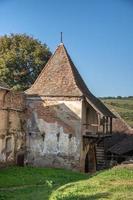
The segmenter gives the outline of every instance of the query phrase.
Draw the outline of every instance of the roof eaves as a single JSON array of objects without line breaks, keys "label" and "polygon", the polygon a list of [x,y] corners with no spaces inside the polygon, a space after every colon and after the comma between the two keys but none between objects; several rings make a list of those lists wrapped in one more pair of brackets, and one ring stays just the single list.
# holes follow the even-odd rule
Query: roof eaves
[{"label": "roof eaves", "polygon": [[96,111],[97,112],[103,115],[103,113],[90,101],[88,97],[85,97],[86,100]]}]

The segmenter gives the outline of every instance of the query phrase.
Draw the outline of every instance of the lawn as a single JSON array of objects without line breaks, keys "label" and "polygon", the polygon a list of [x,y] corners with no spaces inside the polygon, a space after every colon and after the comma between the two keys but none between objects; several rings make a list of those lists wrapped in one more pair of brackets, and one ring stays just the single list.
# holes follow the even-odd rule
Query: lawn
[{"label": "lawn", "polygon": [[111,109],[112,109],[116,110],[125,121],[132,127],[133,127],[133,98],[129,99],[101,99],[105,105]]},{"label": "lawn", "polygon": [[104,199],[111,200],[133,200],[133,167],[118,167],[108,170],[102,171],[92,175],[84,174],[80,173],[72,172],[68,170],[59,169],[35,168],[27,167],[23,168],[13,167],[12,168],[0,169],[0,200],[61,200],[100,200]]}]

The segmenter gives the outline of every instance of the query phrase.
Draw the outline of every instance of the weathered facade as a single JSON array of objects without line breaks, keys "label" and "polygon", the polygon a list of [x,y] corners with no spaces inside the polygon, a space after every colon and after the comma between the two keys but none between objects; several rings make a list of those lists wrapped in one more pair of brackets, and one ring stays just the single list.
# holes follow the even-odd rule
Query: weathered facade
[{"label": "weathered facade", "polygon": [[73,63],[63,43],[61,43],[56,50],[32,86],[28,90],[23,93],[14,93],[3,83],[0,84],[0,160],[0,166],[4,164],[10,164],[27,165],[47,167],[65,168],[75,170],[86,172],[102,169],[110,165],[113,157],[114,161],[117,154],[117,159],[127,156],[128,152],[132,155],[132,141],[130,141],[133,137],[125,137],[125,133],[129,134],[133,133],[128,126],[119,116],[117,117],[98,99],[93,95],[87,87]]},{"label": "weathered facade", "polygon": [[25,140],[24,123],[25,123],[24,119],[25,99],[24,94],[20,93],[13,93],[5,84],[1,83],[0,86],[0,135],[0,165],[4,165],[6,163],[12,163],[19,162],[18,160],[20,159],[20,155],[24,155],[25,145]]},{"label": "weathered facade", "polygon": [[115,116],[95,97],[92,94],[88,89],[76,68],[74,65],[63,44],[60,44],[51,58],[48,62],[31,88],[26,91],[27,99],[27,125],[26,136],[27,156],[26,160],[27,164],[36,166],[59,167],[83,171],[96,171],[98,160],[97,162],[96,147],[98,150],[98,143],[104,140],[105,137],[111,134],[112,130],[112,120]]}]

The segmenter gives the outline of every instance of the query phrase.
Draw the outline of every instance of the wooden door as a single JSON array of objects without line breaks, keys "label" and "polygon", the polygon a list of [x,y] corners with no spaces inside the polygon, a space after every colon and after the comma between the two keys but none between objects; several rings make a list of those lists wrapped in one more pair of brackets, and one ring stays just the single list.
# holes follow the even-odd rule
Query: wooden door
[{"label": "wooden door", "polygon": [[95,172],[96,170],[96,157],[95,146],[93,146],[95,145],[91,146],[87,154],[86,153],[85,164],[85,171],[86,173],[91,172]]},{"label": "wooden door", "polygon": [[24,166],[24,154],[18,154],[17,157],[17,163],[16,161],[17,166]]}]

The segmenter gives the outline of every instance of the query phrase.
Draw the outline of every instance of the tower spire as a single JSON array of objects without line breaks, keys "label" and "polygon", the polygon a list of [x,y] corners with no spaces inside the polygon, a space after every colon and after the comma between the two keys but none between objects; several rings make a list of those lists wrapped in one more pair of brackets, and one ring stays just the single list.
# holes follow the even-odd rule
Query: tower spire
[{"label": "tower spire", "polygon": [[63,35],[61,31],[60,35],[61,34],[60,42],[63,43]]}]

